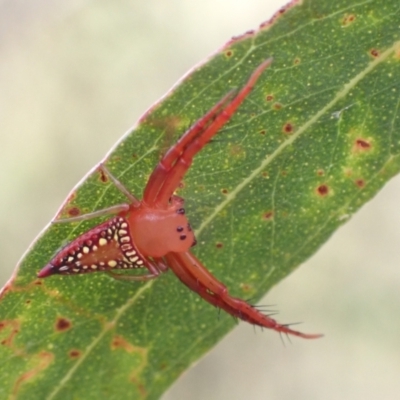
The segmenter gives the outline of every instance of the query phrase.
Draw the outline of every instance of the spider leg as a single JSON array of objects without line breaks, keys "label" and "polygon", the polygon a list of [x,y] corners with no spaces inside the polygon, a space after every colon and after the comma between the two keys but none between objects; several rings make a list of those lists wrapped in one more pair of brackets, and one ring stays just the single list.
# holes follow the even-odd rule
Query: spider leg
[{"label": "spider leg", "polygon": [[232,90],[226,95],[216,104],[201,118],[184,133],[181,137],[164,155],[152,173],[148,181],[144,191],[143,200],[148,204],[153,204],[161,187],[162,187],[165,178],[170,171],[174,164],[181,155],[185,148],[193,139],[204,131],[206,127],[218,114],[223,107],[234,95],[234,91]]},{"label": "spider leg", "polygon": [[267,328],[280,332],[308,339],[318,338],[322,336],[318,334],[305,334],[291,329],[286,325],[279,324],[277,321],[264,314],[243,300],[230,296],[226,287],[213,276],[200,262],[195,256],[188,252],[182,253],[170,253],[165,256],[170,267],[181,281],[207,301],[214,305],[223,309],[233,316],[241,319],[252,324]]},{"label": "spider leg", "polygon": [[105,174],[112,182],[118,190],[126,196],[131,204],[135,206],[139,206],[140,205],[140,201],[130,192],[128,190],[108,169],[105,165],[101,163],[98,168],[98,170],[99,170]]},{"label": "spider leg", "polygon": [[232,99],[232,92],[230,92],[219,102],[183,136],[181,144],[173,146],[166,154],[166,162],[164,162],[164,158],[156,168],[145,190],[144,201],[149,204],[155,203],[159,208],[165,208],[168,204],[170,198],[189,168],[195,155],[207,144],[230,119],[253,88],[262,73],[271,63],[271,58],[261,63],[252,74],[247,82],[237,95]]},{"label": "spider leg", "polygon": [[124,204],[116,205],[100,210],[94,211],[89,213],[68,218],[54,220],[50,223],[55,224],[62,223],[79,222],[89,220],[94,218],[112,214],[118,214],[121,212],[127,212],[130,207],[127,203]]},{"label": "spider leg", "polygon": [[223,303],[219,297],[212,293],[187,270],[174,255],[179,253],[170,253],[168,256],[168,262],[170,267],[178,278],[185,284],[188,288],[197,293],[204,299],[219,309],[223,309],[229,313],[233,315],[233,311],[227,305]]},{"label": "spider leg", "polygon": [[[94,218],[112,214],[118,214],[121,212],[126,212],[130,209],[130,205],[125,203],[124,204],[116,205],[100,210],[99,210],[82,215],[76,216],[75,217],[53,220],[52,223],[62,223],[79,222],[92,219]],[[133,194],[129,192],[127,188],[115,177],[112,174],[106,167],[104,164],[100,164],[97,169],[105,174],[111,181],[119,191],[125,195],[133,206],[139,206],[140,202]]]},{"label": "spider leg", "polygon": [[153,257],[155,264],[157,268],[160,272],[165,272],[169,269],[168,265],[164,262],[163,258],[155,257]]}]

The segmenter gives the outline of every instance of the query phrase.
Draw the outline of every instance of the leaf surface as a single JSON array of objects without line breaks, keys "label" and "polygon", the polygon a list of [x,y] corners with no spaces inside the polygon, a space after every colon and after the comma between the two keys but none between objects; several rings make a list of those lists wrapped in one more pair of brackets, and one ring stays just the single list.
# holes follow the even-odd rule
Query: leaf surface
[{"label": "leaf surface", "polygon": [[[233,39],[208,61],[190,74],[164,99],[142,118],[138,125],[112,150],[107,159],[110,170],[139,198],[152,170],[167,147],[231,89],[241,87],[255,68],[268,57],[274,57],[273,65],[263,74],[253,91],[229,123],[197,157],[178,194],[186,199],[186,210],[198,239],[194,253],[229,289],[233,296],[257,299],[316,251],[330,235],[381,188],[399,169],[400,140],[398,111],[400,78],[399,7],[396,1],[308,1],[294,3],[258,30]],[[182,285],[171,271],[148,283],[131,283],[116,281],[103,274],[71,277],[54,276],[45,280],[36,280],[36,274],[59,248],[100,220],[52,225],[31,247],[4,291],[0,305],[1,377],[0,397],[24,399],[158,398],[185,369],[207,351],[235,325],[234,321],[223,313],[218,320],[216,310]],[[124,202],[124,197],[95,170],[72,194],[63,208],[62,217],[86,213]]]}]

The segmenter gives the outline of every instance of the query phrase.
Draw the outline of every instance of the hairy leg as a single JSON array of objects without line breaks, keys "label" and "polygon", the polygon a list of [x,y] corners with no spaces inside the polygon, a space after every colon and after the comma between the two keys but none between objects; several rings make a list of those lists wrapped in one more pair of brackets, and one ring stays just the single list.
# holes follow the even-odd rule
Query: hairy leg
[{"label": "hairy leg", "polygon": [[318,338],[322,336],[318,334],[305,334],[291,329],[286,325],[279,324],[277,321],[262,313],[252,306],[243,300],[236,298],[230,296],[226,287],[211,274],[208,271],[195,256],[188,252],[183,253],[176,253],[168,254],[166,258],[170,267],[182,282],[186,284],[191,289],[196,292],[207,301],[217,307],[221,308],[232,315],[252,324],[275,330],[279,332],[296,336],[308,339]]},{"label": "hairy leg", "polygon": [[234,315],[234,311],[227,305],[217,296],[211,292],[189,272],[185,266],[181,264],[179,260],[175,257],[176,253],[172,253],[168,255],[168,261],[170,269],[172,269],[175,274],[188,288],[197,293],[204,299],[208,302],[216,307],[223,309],[232,315]]}]

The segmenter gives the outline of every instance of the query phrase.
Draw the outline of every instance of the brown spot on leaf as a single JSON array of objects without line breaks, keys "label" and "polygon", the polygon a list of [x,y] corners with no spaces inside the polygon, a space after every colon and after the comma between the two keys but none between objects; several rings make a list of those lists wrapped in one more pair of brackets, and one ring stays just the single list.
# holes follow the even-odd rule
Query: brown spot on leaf
[{"label": "brown spot on leaf", "polygon": [[229,58],[233,55],[233,54],[232,50],[228,50],[226,51],[225,52],[225,56]]},{"label": "brown spot on leaf", "polygon": [[63,332],[71,328],[71,322],[67,319],[62,317],[58,317],[56,321],[55,327],[56,331],[61,332]]},{"label": "brown spot on leaf", "polygon": [[296,65],[300,63],[301,62],[300,58],[296,57],[294,60],[294,64]]},{"label": "brown spot on leaf", "polygon": [[279,110],[282,109],[282,104],[280,103],[274,103],[273,107],[275,110]]},{"label": "brown spot on leaf", "polygon": [[317,194],[323,197],[327,195],[328,195],[329,191],[329,187],[327,185],[323,184],[317,187]]},{"label": "brown spot on leaf", "polygon": [[363,188],[365,186],[365,182],[364,179],[360,179],[362,178],[355,180],[356,185],[360,188]]},{"label": "brown spot on leaf", "polygon": [[113,337],[111,344],[111,349],[114,350],[121,348],[129,352],[133,352],[135,349],[136,348],[122,337],[122,336],[117,335]]},{"label": "brown spot on leaf", "polygon": [[103,183],[106,183],[108,180],[108,178],[104,171],[101,169],[97,170],[99,171],[100,179]]},{"label": "brown spot on leaf", "polygon": [[216,243],[216,248],[218,248],[219,249],[223,247],[223,243],[219,242]]},{"label": "brown spot on leaf", "polygon": [[270,94],[266,96],[266,101],[268,101],[268,102],[273,100],[274,98],[275,97],[271,94]]},{"label": "brown spot on leaf", "polygon": [[375,58],[379,57],[380,53],[379,54],[379,50],[378,50],[374,48],[370,50],[370,55]]},{"label": "brown spot on leaf", "polygon": [[318,177],[319,176],[323,176],[325,172],[324,171],[323,169],[318,169],[317,172]]},{"label": "brown spot on leaf", "polygon": [[343,19],[342,22],[342,26],[346,27],[347,26],[351,24],[351,23],[355,21],[356,17],[354,14],[346,14]]},{"label": "brown spot on leaf", "polygon": [[264,171],[263,171],[261,175],[266,178],[266,177],[270,177],[269,176],[268,172]]},{"label": "brown spot on leaf", "polygon": [[80,209],[77,207],[72,207],[70,208],[69,208],[67,212],[70,217],[71,215],[71,217],[80,215]]},{"label": "brown spot on leaf", "polygon": [[294,125],[289,122],[285,124],[284,125],[282,129],[282,132],[286,134],[290,134],[293,133],[294,127],[292,126]]},{"label": "brown spot on leaf", "polygon": [[370,149],[371,148],[371,144],[368,140],[361,138],[357,138],[355,142],[355,150],[362,151],[366,151]]},{"label": "brown spot on leaf", "polygon": [[62,218],[66,218],[66,214],[69,218],[71,216],[70,214],[70,210],[76,207],[74,207],[68,206],[75,200],[76,196],[76,192],[75,191],[71,193],[67,199],[66,204],[60,211],[56,216],[56,219]]},{"label": "brown spot on leaf", "polygon": [[70,358],[75,359],[79,357],[80,357],[81,353],[80,351],[76,349],[72,349],[71,351],[70,349],[69,356]]},{"label": "brown spot on leaf", "polygon": [[138,353],[142,355],[143,359],[146,359],[148,350],[144,348],[136,346],[127,341],[125,338],[119,335],[115,335],[112,339],[111,344],[111,348],[112,350],[116,350],[121,349],[126,351],[129,353]]},{"label": "brown spot on leaf", "polygon": [[260,129],[259,134],[264,135],[266,134],[266,130],[264,129],[262,130],[261,131]]},{"label": "brown spot on leaf", "polygon": [[229,194],[228,193],[228,190],[226,189],[221,189],[221,193],[225,195]]},{"label": "brown spot on leaf", "polygon": [[266,220],[270,220],[272,219],[274,215],[273,211],[268,211],[263,214],[263,219]]}]

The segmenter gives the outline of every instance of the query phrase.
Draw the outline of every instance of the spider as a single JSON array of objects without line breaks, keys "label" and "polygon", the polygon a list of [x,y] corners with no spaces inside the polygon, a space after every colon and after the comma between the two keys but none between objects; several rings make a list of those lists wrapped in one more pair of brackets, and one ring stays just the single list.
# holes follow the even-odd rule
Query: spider
[{"label": "spider", "polygon": [[[293,330],[287,325],[280,324],[245,301],[231,296],[228,292],[227,287],[213,276],[199,260],[188,250],[197,243],[183,207],[185,200],[173,194],[190,167],[194,157],[218,132],[229,120],[247,96],[264,70],[271,64],[272,59],[267,59],[256,68],[247,82],[239,92],[232,91],[227,94],[202,117],[184,133],[182,137],[167,151],[153,171],[144,190],[143,199],[139,200],[112,175],[105,165],[101,164],[99,168],[128,199],[128,203],[118,205],[102,210],[56,222],[81,221],[113,213],[115,216],[87,231],[60,250],[53,258],[38,274],[39,279],[55,274],[70,275],[101,271],[107,272],[115,278],[134,281],[144,281],[155,278],[169,269],[190,289],[200,295],[204,300],[234,316],[252,324],[308,339],[321,337],[317,334],[306,334]],[[120,269],[137,269],[146,267],[147,273],[135,276],[119,274],[112,271]]]}]

